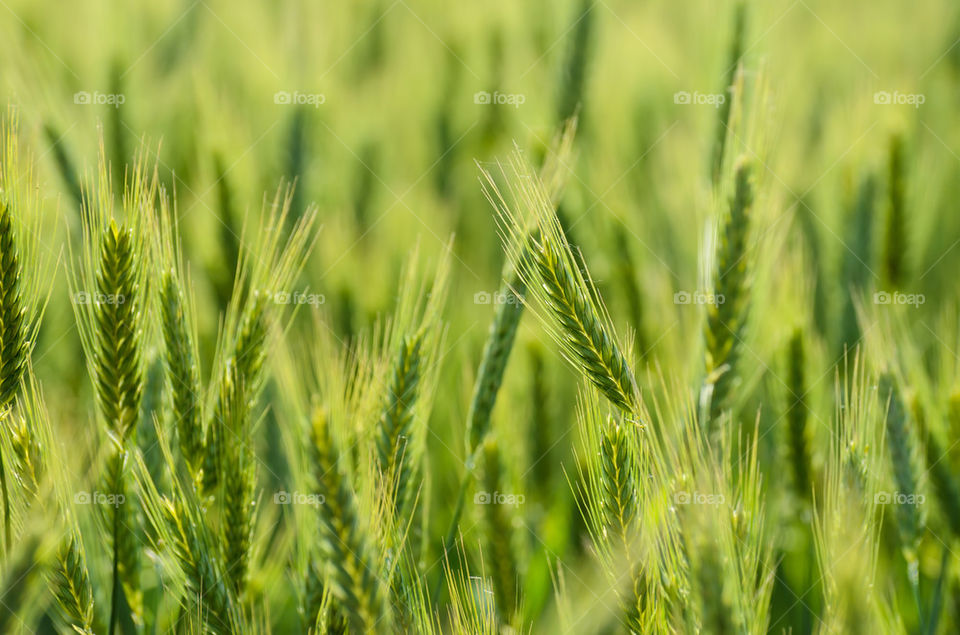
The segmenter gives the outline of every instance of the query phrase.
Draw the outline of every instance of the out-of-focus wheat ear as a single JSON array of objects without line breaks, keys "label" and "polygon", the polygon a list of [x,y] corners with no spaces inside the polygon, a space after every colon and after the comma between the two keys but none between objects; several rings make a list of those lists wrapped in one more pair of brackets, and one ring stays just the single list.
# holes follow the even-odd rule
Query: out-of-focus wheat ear
[{"label": "out-of-focus wheat ear", "polygon": [[950,468],[949,457],[949,452],[940,441],[938,433],[927,425],[923,406],[919,398],[914,394],[910,404],[910,410],[917,424],[918,431],[921,436],[927,470],[932,488],[937,499],[943,516],[954,535],[960,537],[960,486]]},{"label": "out-of-focus wheat ear", "polygon": [[514,268],[510,268],[498,296],[504,300],[497,305],[494,320],[491,325],[484,348],[467,417],[467,457],[472,456],[490,429],[491,414],[493,410],[523,311],[523,297],[525,293],[525,285]]},{"label": "out-of-focus wheat ear", "polygon": [[266,357],[266,344],[268,329],[268,313],[269,295],[260,291],[253,291],[243,312],[232,349],[221,367],[218,390],[218,395],[206,434],[202,484],[204,493],[212,493],[221,481],[224,457],[232,434],[245,441],[249,433],[249,427],[237,425],[249,422],[249,417],[240,419],[229,415],[242,412],[235,408],[231,410],[231,405],[254,401],[262,386],[263,364]]},{"label": "out-of-focus wheat ear", "polygon": [[630,247],[626,228],[622,225],[618,225],[614,233],[614,237],[618,258],[616,270],[627,305],[628,312],[635,336],[634,347],[639,359],[643,358],[648,351],[648,345],[644,323],[644,310],[643,294],[633,253]]},{"label": "out-of-focus wheat ear", "polygon": [[388,632],[392,621],[372,544],[359,516],[356,497],[338,465],[339,452],[334,444],[329,427],[328,415],[324,409],[317,408],[312,417],[313,458],[318,490],[324,501],[319,510],[320,530],[319,540],[323,554],[327,578],[331,590],[350,623],[351,630],[358,632]]},{"label": "out-of-focus wheat ear", "polygon": [[580,108],[584,93],[584,85],[586,80],[591,34],[593,30],[595,4],[594,0],[581,0],[576,10],[567,57],[560,83],[560,91],[557,107],[558,121],[563,122],[574,116]]},{"label": "out-of-focus wheat ear", "polygon": [[207,511],[200,501],[192,483],[184,483],[176,474],[177,461],[173,456],[164,429],[157,425],[157,438],[165,461],[172,474],[172,495],[168,497],[159,493],[141,456],[136,457],[134,473],[138,483],[144,512],[152,532],[148,533],[154,541],[154,547],[159,551],[170,548],[184,579],[187,594],[181,600],[185,606],[192,606],[193,598],[203,597],[202,621],[212,633],[225,634],[246,631],[245,619],[220,557],[220,545],[208,526]]},{"label": "out-of-focus wheat ear", "polygon": [[225,385],[220,399],[224,404],[222,420],[229,436],[221,448],[221,462],[218,468],[223,478],[220,502],[223,516],[222,531],[223,549],[226,572],[238,596],[245,588],[255,516],[254,490],[256,475],[253,452],[250,446],[251,440],[248,431],[251,426],[250,403],[242,386],[242,377],[234,376]]},{"label": "out-of-focus wheat ear", "polygon": [[[891,374],[883,374],[879,381],[879,397],[887,403],[886,422],[886,443],[889,447],[894,481],[900,496],[921,496],[921,473],[918,463],[918,454],[915,435],[914,424],[907,411],[895,380]],[[896,504],[895,511],[902,545],[908,564],[911,580],[915,583],[917,579],[917,549],[925,522],[922,505]]]},{"label": "out-of-focus wheat ear", "polygon": [[742,623],[735,619],[736,610],[726,590],[729,573],[723,565],[721,553],[716,544],[710,544],[709,540],[703,539],[696,549],[695,559],[692,565],[693,571],[693,584],[698,602],[697,610],[699,621],[697,632],[710,633],[730,633],[741,632]]},{"label": "out-of-focus wheat ear", "polygon": [[185,464],[196,481],[200,475],[204,452],[204,438],[199,357],[197,343],[196,311],[188,293],[191,285],[182,260],[176,211],[171,209],[168,196],[162,192],[157,236],[160,277],[160,323],[164,343],[167,380],[172,397],[172,417],[177,431],[178,445]]},{"label": "out-of-focus wheat ear", "polygon": [[786,414],[788,430],[788,441],[787,448],[793,475],[793,482],[798,499],[806,501],[810,499],[813,485],[809,451],[807,424],[808,412],[806,401],[805,359],[803,330],[799,328],[794,331],[789,343],[787,354],[787,398],[788,406]]},{"label": "out-of-focus wheat ear", "polygon": [[874,176],[868,173],[861,180],[852,208],[848,214],[845,236],[849,237],[842,264],[841,281],[844,292],[842,312],[840,316],[838,357],[845,349],[854,347],[861,339],[861,332],[857,314],[856,299],[868,285],[873,274],[871,268],[874,261],[874,252],[873,248],[875,196],[876,186]]},{"label": "out-of-focus wheat ear", "polygon": [[186,317],[186,306],[181,285],[173,271],[168,271],[163,274],[161,285],[161,318],[166,354],[165,358],[168,381],[172,395],[173,415],[176,426],[180,451],[192,476],[196,479],[202,466],[204,450],[204,444],[200,396],[201,388],[194,333],[188,325],[193,322]]},{"label": "out-of-focus wheat ear", "polygon": [[39,610],[46,598],[41,596],[47,591],[43,586],[42,572],[47,565],[50,547],[49,541],[42,532],[42,519],[32,519],[38,522],[38,526],[31,527],[29,531],[23,534],[4,559],[4,566],[0,575],[0,597],[4,598],[0,605],[0,633],[15,633],[26,632],[39,618]]},{"label": "out-of-focus wheat ear", "polygon": [[490,434],[483,444],[482,483],[485,491],[476,495],[475,502],[481,504],[486,536],[485,544],[490,555],[488,559],[499,613],[505,623],[511,623],[517,608],[517,597],[519,586],[515,552],[514,554],[512,524],[507,505],[502,503],[499,497],[508,498],[503,493],[504,480],[499,447],[494,437]]},{"label": "out-of-focus wheat ear", "polygon": [[423,332],[402,339],[399,351],[392,368],[376,437],[377,456],[382,477],[390,486],[390,491],[394,492],[395,509],[404,507],[410,494],[411,476],[413,470],[410,440],[423,363],[422,354]]},{"label": "out-of-focus wheat ear", "polygon": [[907,231],[905,201],[905,163],[903,138],[898,134],[892,136],[889,143],[888,166],[888,209],[883,257],[886,279],[893,289],[899,288],[904,280],[908,232]]},{"label": "out-of-focus wheat ear", "polygon": [[723,174],[723,170],[727,138],[730,131],[731,112],[733,100],[736,95],[734,84],[744,50],[747,14],[746,3],[741,1],[737,3],[734,9],[733,32],[728,56],[725,61],[724,84],[722,88],[725,99],[717,108],[717,121],[711,165],[711,176],[714,186],[718,185]]},{"label": "out-of-focus wheat ear", "polygon": [[79,538],[73,533],[61,545],[49,574],[49,583],[64,619],[75,632],[86,634],[93,634],[94,606],[93,591],[87,566],[85,552]]},{"label": "out-of-focus wheat ear", "polygon": [[728,406],[732,386],[736,377],[736,368],[747,319],[749,299],[749,279],[747,242],[754,195],[751,179],[751,164],[742,158],[735,169],[734,190],[721,226],[715,261],[713,285],[715,302],[707,305],[704,332],[706,363],[706,377],[701,395],[701,408],[705,407],[706,421],[702,422],[711,437],[717,434],[721,414]]}]

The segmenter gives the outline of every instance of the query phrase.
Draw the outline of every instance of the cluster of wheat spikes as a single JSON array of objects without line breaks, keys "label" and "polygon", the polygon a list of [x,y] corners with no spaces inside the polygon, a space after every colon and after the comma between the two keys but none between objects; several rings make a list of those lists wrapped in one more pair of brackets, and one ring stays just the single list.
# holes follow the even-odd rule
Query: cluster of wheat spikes
[{"label": "cluster of wheat spikes", "polygon": [[[111,112],[96,170],[83,182],[60,147],[55,156],[80,217],[66,259],[70,301],[89,378],[89,410],[74,403],[50,410],[31,358],[42,336],[54,251],[44,242],[43,201],[12,112],[0,129],[0,495],[3,541],[0,563],[0,632],[151,633],[752,633],[943,632],[957,624],[960,596],[953,548],[960,538],[960,484],[953,438],[960,434],[960,373],[954,356],[914,343],[905,314],[864,301],[877,279],[897,290],[910,282],[910,146],[900,133],[888,142],[881,276],[871,273],[877,177],[867,172],[850,200],[851,243],[838,260],[844,293],[816,301],[836,304],[837,325],[824,324],[792,246],[766,251],[781,235],[763,179],[766,156],[753,152],[766,109],[743,107],[748,87],[763,105],[762,81],[746,80],[747,2],[735,2],[734,26],[709,168],[703,283],[715,300],[692,314],[690,365],[644,331],[670,311],[649,302],[647,260],[634,245],[626,222],[613,229],[612,263],[573,239],[577,199],[565,192],[574,166],[575,117],[583,101],[598,2],[582,0],[556,112],[565,122],[538,165],[524,150],[480,166],[480,186],[500,236],[503,262],[483,347],[464,348],[457,322],[453,239],[434,261],[414,247],[390,286],[393,302],[365,328],[352,328],[349,288],[324,308],[291,309],[288,298],[305,287],[319,230],[316,209],[302,209],[293,187],[280,187],[236,236],[238,212],[219,152],[214,159],[227,262],[218,276],[199,275],[158,159],[144,147],[130,168],[106,156],[125,157],[120,111]],[[307,174],[303,113],[291,117],[289,170]],[[926,330],[960,343],[956,312],[947,307]],[[623,311],[605,303],[607,272],[627,291]],[[354,212],[363,228],[374,188],[366,173]],[[451,167],[441,163],[437,187],[444,200],[453,200]],[[485,144],[494,138],[503,112],[489,108]],[[50,417],[73,409],[79,431]],[[766,365],[754,337],[773,350],[777,361]],[[444,110],[440,135],[449,141],[452,123]],[[111,88],[120,93],[122,76],[114,68]],[[819,229],[802,228],[811,244]]]}]

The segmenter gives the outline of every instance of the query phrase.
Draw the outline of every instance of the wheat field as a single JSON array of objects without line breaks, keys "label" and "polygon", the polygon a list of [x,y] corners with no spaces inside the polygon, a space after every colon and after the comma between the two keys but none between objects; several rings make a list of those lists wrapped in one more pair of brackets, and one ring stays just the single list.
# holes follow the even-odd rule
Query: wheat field
[{"label": "wheat field", "polygon": [[140,2],[5,0],[0,14],[0,431],[0,633],[158,634],[163,633],[954,633],[960,630],[960,320],[960,126],[960,9],[948,2],[760,0],[574,0],[451,4],[433,0],[363,0],[357,3],[178,0]]}]

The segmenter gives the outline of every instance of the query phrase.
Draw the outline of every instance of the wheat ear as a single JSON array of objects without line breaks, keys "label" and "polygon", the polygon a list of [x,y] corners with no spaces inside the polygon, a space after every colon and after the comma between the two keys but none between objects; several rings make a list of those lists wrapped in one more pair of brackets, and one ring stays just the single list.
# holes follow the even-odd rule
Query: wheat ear
[{"label": "wheat ear", "polygon": [[716,433],[719,417],[728,404],[746,323],[749,298],[747,240],[754,194],[751,182],[751,168],[749,163],[741,161],[735,170],[734,189],[721,229],[717,251],[713,285],[716,302],[708,305],[704,331],[706,362],[706,378],[701,400],[708,404],[706,425],[711,437]]},{"label": "wheat ear", "polygon": [[339,454],[331,436],[327,414],[320,408],[313,414],[314,471],[317,477],[317,488],[325,503],[320,510],[320,542],[324,557],[328,583],[339,604],[345,612],[353,630],[357,632],[371,632],[388,629],[391,622],[389,608],[384,596],[383,584],[377,574],[377,566],[372,547],[360,520],[355,495],[339,467],[337,458]]}]

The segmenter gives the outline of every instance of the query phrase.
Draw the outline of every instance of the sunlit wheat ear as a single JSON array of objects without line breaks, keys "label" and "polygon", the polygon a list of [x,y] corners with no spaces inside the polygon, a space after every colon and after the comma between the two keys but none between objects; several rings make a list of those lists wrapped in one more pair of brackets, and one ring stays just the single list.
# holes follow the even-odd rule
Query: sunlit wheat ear
[{"label": "sunlit wheat ear", "polygon": [[319,492],[325,503],[319,508],[320,532],[319,540],[325,560],[324,564],[331,589],[351,624],[351,629],[360,632],[370,632],[389,629],[390,614],[372,545],[359,516],[357,499],[338,464],[339,453],[333,442],[326,411],[318,408],[312,417],[313,467]]},{"label": "sunlit wheat ear", "polygon": [[514,152],[507,167],[501,166],[498,175],[506,181],[511,202],[507,202],[501,194],[492,174],[484,170],[484,192],[497,211],[501,234],[509,258],[517,263],[521,278],[527,286],[529,297],[536,300],[547,328],[566,358],[614,404],[628,413],[638,410],[639,391],[605,308],[595,302],[588,272],[580,272],[557,219],[551,199],[542,182],[530,168],[520,152]]},{"label": "sunlit wheat ear", "polygon": [[104,532],[111,549],[113,586],[110,602],[110,629],[115,628],[124,619],[120,613],[127,607],[134,623],[142,623],[142,595],[140,588],[138,525],[135,494],[128,474],[130,454],[139,417],[143,383],[143,344],[148,338],[146,313],[149,295],[146,289],[149,251],[146,238],[155,222],[156,168],[151,174],[141,158],[130,171],[123,192],[121,209],[115,209],[113,192],[101,145],[101,158],[96,185],[84,193],[89,197],[83,211],[84,251],[79,268],[72,270],[73,305],[94,388],[99,418],[104,426],[109,447],[102,477],[105,492],[118,498],[123,495],[124,504],[103,506]]},{"label": "sunlit wheat ear", "polygon": [[[48,268],[40,254],[41,212],[38,187],[33,174],[31,156],[21,156],[19,145],[19,120],[12,106],[0,123],[0,237],[0,426],[11,425],[11,413],[28,365],[48,292],[41,287],[49,279]],[[3,513],[4,544],[8,550],[12,542],[11,505],[7,480],[7,457],[0,451],[0,494]]]},{"label": "sunlit wheat ear", "polygon": [[94,608],[93,591],[87,567],[86,558],[82,544],[76,536],[71,536],[61,545],[51,569],[49,583],[65,620],[75,631],[86,635],[93,633]]},{"label": "sunlit wheat ear", "polygon": [[647,574],[655,569],[653,564],[646,561],[647,554],[641,555],[640,540],[644,531],[652,536],[656,532],[655,521],[641,527],[645,520],[639,511],[645,507],[639,489],[642,480],[636,425],[622,418],[619,414],[600,402],[602,397],[591,390],[581,395],[578,417],[585,445],[578,461],[579,486],[578,504],[588,528],[598,563],[613,586],[620,608],[620,620],[636,633],[650,631],[658,621],[656,603],[658,581]]},{"label": "sunlit wheat ear", "polygon": [[701,397],[707,419],[704,424],[712,437],[716,433],[720,415],[729,404],[731,389],[736,377],[736,368],[743,344],[749,301],[749,263],[747,243],[754,194],[751,179],[751,165],[742,159],[735,169],[734,190],[722,222],[716,254],[713,284],[713,294],[717,301],[707,305],[704,333],[706,361],[706,377]]},{"label": "sunlit wheat ear", "polygon": [[[526,284],[518,269],[518,264],[508,257],[504,265],[501,287],[497,297],[504,299],[497,304],[494,319],[490,327],[477,374],[467,418],[467,456],[472,456],[489,431],[492,413],[523,312]],[[563,131],[553,140],[540,174],[552,201],[558,200],[565,183],[576,124],[576,119],[567,122]]]}]

